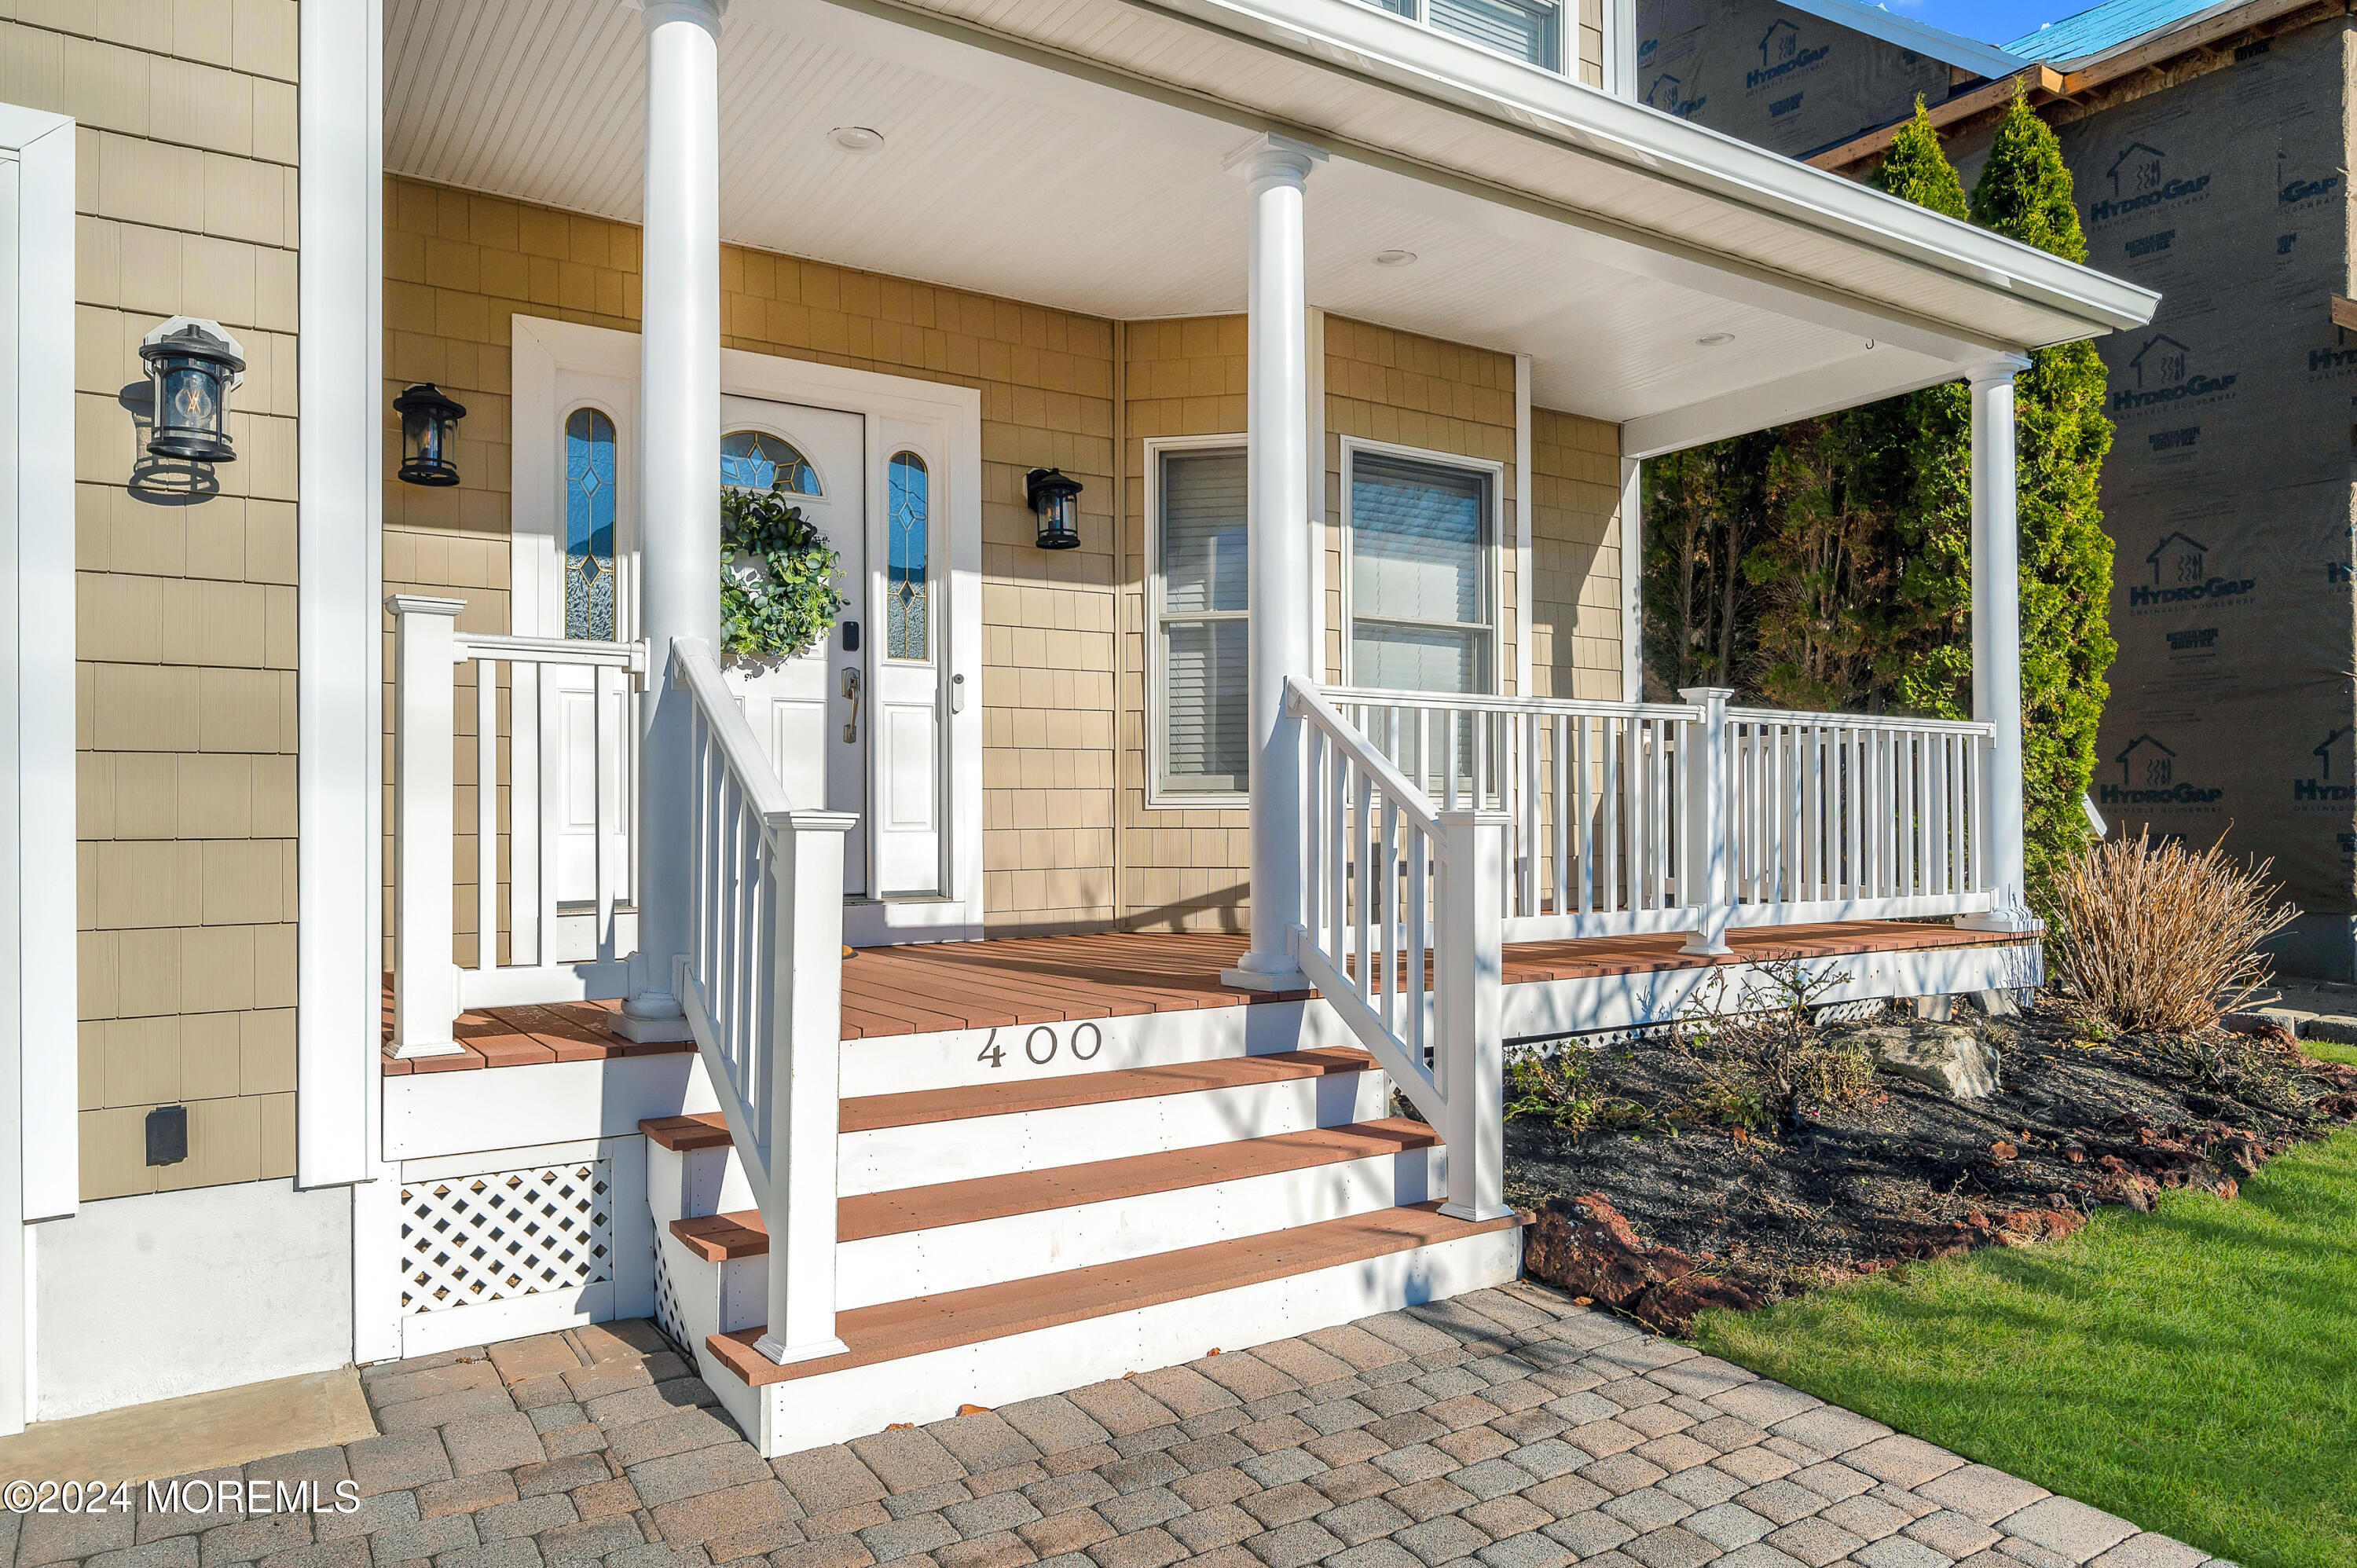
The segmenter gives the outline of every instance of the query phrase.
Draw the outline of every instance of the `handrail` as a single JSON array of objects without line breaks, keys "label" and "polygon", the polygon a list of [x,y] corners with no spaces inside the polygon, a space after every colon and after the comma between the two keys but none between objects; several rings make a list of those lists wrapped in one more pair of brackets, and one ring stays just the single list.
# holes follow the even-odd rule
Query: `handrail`
[{"label": "handrail", "polygon": [[648,667],[648,645],[643,639],[629,642],[608,642],[533,636],[457,633],[453,636],[453,659],[457,663],[475,658],[574,665],[619,667],[643,676]]},{"label": "handrail", "polygon": [[689,951],[676,960],[675,988],[770,1238],[766,1328],[755,1348],[779,1364],[843,1352],[834,1326],[844,836],[857,820],[851,813],[797,808],[759,747],[707,643],[678,638],[670,650],[673,679],[688,702],[691,816]]},{"label": "handrail", "polygon": [[1357,767],[1368,772],[1386,795],[1394,799],[1422,830],[1437,837],[1441,833],[1440,807],[1409,779],[1358,729],[1331,706],[1319,687],[1297,674],[1287,677],[1287,703],[1296,716],[1312,719],[1328,737]]},{"label": "handrail", "polygon": [[1441,706],[1470,712],[1679,719],[1698,719],[1702,711],[1693,704],[1491,694],[1466,694],[1426,691],[1322,684],[1314,688],[1327,702],[1389,707]]},{"label": "handrail", "polygon": [[1889,714],[1862,714],[1729,706],[1726,711],[1729,722],[1792,725],[1873,731],[1943,734],[1994,738],[1996,725],[1985,721],[1955,720]]},{"label": "handrail", "polygon": [[690,693],[699,718],[707,727],[732,780],[746,792],[750,805],[767,825],[780,825],[796,811],[779,776],[759,749],[759,743],[734,696],[727,690],[716,662],[699,644],[679,642],[674,660],[675,679]]}]

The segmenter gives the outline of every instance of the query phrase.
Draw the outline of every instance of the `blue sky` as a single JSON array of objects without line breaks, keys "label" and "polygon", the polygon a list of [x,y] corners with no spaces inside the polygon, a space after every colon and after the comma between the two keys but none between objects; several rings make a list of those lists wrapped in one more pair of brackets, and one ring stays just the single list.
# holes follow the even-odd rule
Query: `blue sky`
[{"label": "blue sky", "polygon": [[1970,38],[1999,45],[2033,30],[2042,23],[2056,21],[2088,8],[2094,0],[1882,0],[1892,12]]}]

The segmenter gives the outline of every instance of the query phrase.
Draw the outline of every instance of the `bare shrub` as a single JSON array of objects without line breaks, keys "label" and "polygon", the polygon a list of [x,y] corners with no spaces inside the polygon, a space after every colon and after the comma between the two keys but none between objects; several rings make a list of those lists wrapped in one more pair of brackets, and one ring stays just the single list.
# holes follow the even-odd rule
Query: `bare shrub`
[{"label": "bare shrub", "polygon": [[2273,862],[2236,863],[2223,852],[2223,837],[2198,854],[2176,840],[2155,843],[2141,831],[2136,838],[2099,843],[2064,862],[2052,892],[2053,929],[2047,946],[2062,994],[2125,1033],[2188,1033],[2207,1029],[2267,982],[2272,970],[2259,944],[2298,917],[2298,909],[2277,899],[2281,886],[2268,881]]},{"label": "bare shrub", "polygon": [[1705,998],[1695,1015],[1680,1028],[1679,1045],[1701,1069],[1702,1083],[1691,1101],[1694,1111],[1711,1121],[1773,1133],[1797,1129],[1805,1104],[1843,1109],[1858,1104],[1871,1090],[1875,1069],[1871,1056],[1853,1039],[1823,1035],[1815,1022],[1825,994],[1847,981],[1840,972],[1809,976],[1796,958],[1764,961],[1734,995],[1723,981]]}]

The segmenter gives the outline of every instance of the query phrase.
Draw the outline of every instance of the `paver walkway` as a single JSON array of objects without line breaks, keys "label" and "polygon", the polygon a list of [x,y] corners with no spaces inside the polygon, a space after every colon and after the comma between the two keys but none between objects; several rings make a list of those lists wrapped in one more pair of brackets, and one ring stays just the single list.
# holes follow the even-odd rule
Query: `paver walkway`
[{"label": "paver walkway", "polygon": [[373,1367],[363,1377],[382,1436],[204,1477],[246,1503],[282,1482],[354,1483],[358,1511],[0,1516],[20,1568],[81,1559],[102,1568],[681,1568],[766,1559],[775,1568],[2231,1568],[2188,1547],[1523,1283],[1008,1406],[764,1462],[727,1422],[692,1368],[645,1323],[613,1325]]}]

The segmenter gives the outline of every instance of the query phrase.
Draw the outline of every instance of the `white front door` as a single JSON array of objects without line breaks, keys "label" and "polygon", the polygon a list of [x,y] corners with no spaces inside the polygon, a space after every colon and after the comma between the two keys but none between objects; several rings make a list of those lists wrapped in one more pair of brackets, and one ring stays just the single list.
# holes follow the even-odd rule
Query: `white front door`
[{"label": "white front door", "polygon": [[[983,900],[980,397],[968,389],[724,349],[723,449],[714,454],[714,481],[765,488],[782,467],[797,504],[838,553],[844,607],[823,648],[765,666],[734,660],[726,679],[794,803],[851,812],[860,820],[845,839],[845,940],[857,944],[978,937]],[[531,636],[625,642],[639,635],[635,469],[639,344],[633,336],[519,315],[513,318],[517,430],[546,431],[544,460],[519,462],[514,518],[513,630]],[[541,794],[564,825],[554,880],[566,908],[556,961],[630,950],[635,732],[626,671],[609,671],[602,684],[568,671],[544,711]],[[599,732],[621,735],[630,753],[597,767]]]},{"label": "white front door", "polygon": [[[719,478],[727,487],[766,491],[781,477],[795,504],[842,559],[835,587],[847,604],[826,641],[797,658],[773,661],[729,660],[726,677],[792,802],[800,808],[847,811],[867,818],[867,733],[873,710],[867,693],[867,522],[865,419],[859,414],[731,395],[723,399]],[[856,831],[845,840],[845,893],[855,897],[867,892],[866,833]]]}]

